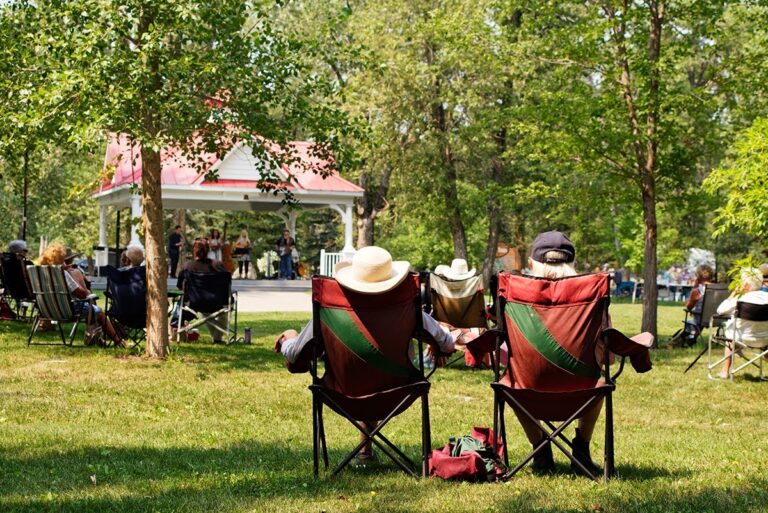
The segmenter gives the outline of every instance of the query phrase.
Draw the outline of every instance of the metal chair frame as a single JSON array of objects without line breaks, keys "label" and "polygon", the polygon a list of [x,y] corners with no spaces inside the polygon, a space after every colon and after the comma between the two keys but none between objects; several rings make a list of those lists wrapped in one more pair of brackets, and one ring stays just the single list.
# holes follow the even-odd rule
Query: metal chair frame
[{"label": "metal chair frame", "polygon": [[418,477],[416,464],[386,437],[380,431],[398,414],[401,407],[409,401],[413,401],[416,394],[421,398],[422,414],[422,434],[421,475],[426,478],[429,474],[429,459],[431,448],[431,440],[428,395],[430,384],[424,375],[422,310],[422,301],[417,298],[414,304],[416,312],[416,322],[414,334],[418,344],[419,356],[419,371],[423,380],[413,384],[419,390],[408,395],[378,423],[376,427],[370,430],[356,420],[330,396],[318,375],[318,362],[325,357],[320,317],[320,304],[313,300],[313,328],[314,338],[313,342],[314,352],[310,370],[313,382],[309,387],[312,393],[313,427],[313,474],[316,479],[319,474],[319,460],[321,450],[326,471],[329,466],[323,416],[323,406],[327,405],[359,430],[365,439],[358,443],[353,450],[346,455],[332,471],[331,476],[335,476],[348,465],[360,450],[369,442],[375,445],[404,472],[413,477]]},{"label": "metal chair frame", "polygon": [[[550,421],[537,419],[509,392],[509,388],[500,382],[503,373],[501,367],[501,346],[506,341],[510,352],[511,348],[506,329],[505,309],[507,301],[502,295],[497,300],[497,327],[498,333],[495,351],[494,366],[495,381],[491,385],[494,392],[494,432],[501,434],[503,445],[504,461],[509,471],[502,476],[502,480],[509,480],[526,465],[540,451],[548,444],[554,445],[584,472],[591,479],[598,481],[599,477],[591,472],[572,455],[572,443],[562,434],[565,429],[581,416],[584,411],[595,401],[602,396],[605,400],[605,435],[603,480],[607,482],[615,473],[615,460],[613,410],[612,394],[615,389],[615,381],[623,371],[626,358],[620,357],[619,368],[615,374],[610,375],[610,362],[607,338],[603,334],[603,340],[605,349],[603,370],[605,385],[595,389],[594,394],[567,419],[558,425]],[[526,417],[536,424],[543,434],[542,442],[515,466],[510,469],[507,446],[504,411],[507,400],[514,404]],[[607,312],[610,300],[608,295],[603,299],[605,314]],[[496,452],[497,446],[495,438],[493,448]]]},{"label": "metal chair frame", "polygon": [[[758,379],[762,381],[768,381],[764,373],[764,361],[768,354],[768,340],[763,341],[763,346],[757,346],[746,344],[740,339],[736,324],[736,319],[744,319],[762,321],[768,321],[768,305],[759,305],[757,317],[743,311],[745,303],[737,302],[737,308],[730,318],[732,330],[729,337],[721,325],[714,334],[712,328],[707,347],[708,361],[707,370],[709,379],[716,379],[711,372],[720,366],[728,359],[731,363],[728,375],[728,379],[732,381],[736,373],[752,366],[758,370]],[[713,355],[713,347],[730,348],[730,354],[716,359]],[[744,361],[736,365],[737,357]]]},{"label": "metal chair frame", "polygon": [[[212,325],[216,330],[222,334],[227,345],[243,341],[238,336],[237,290],[233,292],[231,282],[227,293],[228,301],[227,305],[222,307],[215,312],[205,313],[196,311],[189,306],[188,290],[189,284],[189,280],[185,280],[183,286],[183,293],[179,300],[179,317],[178,321],[179,325],[176,331],[176,343],[181,342],[181,333],[188,333],[192,330],[204,324]],[[224,313],[227,313],[226,326],[221,326],[212,320]],[[182,326],[183,312],[194,315],[196,319]]]}]

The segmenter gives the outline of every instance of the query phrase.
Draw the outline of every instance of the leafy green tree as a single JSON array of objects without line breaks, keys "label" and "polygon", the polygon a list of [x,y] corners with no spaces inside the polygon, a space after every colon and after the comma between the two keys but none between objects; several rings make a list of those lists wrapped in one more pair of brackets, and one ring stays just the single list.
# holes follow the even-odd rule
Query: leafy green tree
[{"label": "leafy green tree", "polygon": [[713,171],[705,181],[706,188],[713,193],[722,192],[725,196],[726,203],[719,209],[716,220],[717,228],[714,235],[720,235],[730,230],[737,229],[760,238],[764,244],[768,243],[768,118],[759,118],[747,129],[740,133],[731,150],[730,158],[725,165]]},{"label": "leafy green tree", "polygon": [[[12,8],[22,10],[28,21],[27,31],[44,44],[39,56],[52,68],[43,91],[49,96],[62,99],[61,106],[83,125],[101,127],[112,133],[125,134],[140,150],[143,171],[140,192],[142,198],[148,283],[147,355],[162,358],[168,354],[166,274],[167,270],[162,199],[160,193],[161,149],[172,145],[193,156],[209,151],[222,155],[236,138],[258,134],[287,149],[286,141],[298,133],[316,138],[319,156],[327,156],[329,150],[336,149],[337,129],[343,123],[337,112],[320,101],[328,89],[305,70],[303,50],[272,29],[270,15],[271,2],[222,1],[96,0],[72,0],[52,2],[14,2]],[[267,145],[256,148],[265,164],[259,169],[265,190],[279,181],[270,163],[293,158],[287,151],[275,154]],[[343,152],[336,151],[337,161],[343,160]]]}]

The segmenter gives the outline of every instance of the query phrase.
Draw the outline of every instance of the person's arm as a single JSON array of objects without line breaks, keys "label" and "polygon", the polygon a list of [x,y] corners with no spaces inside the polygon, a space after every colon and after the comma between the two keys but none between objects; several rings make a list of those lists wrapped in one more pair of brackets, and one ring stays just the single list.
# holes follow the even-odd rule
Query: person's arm
[{"label": "person's arm", "polygon": [[295,363],[304,347],[313,339],[313,322],[310,320],[298,335],[294,330],[286,330],[277,340],[275,346],[275,351],[281,353],[289,363]]},{"label": "person's arm", "polygon": [[424,330],[435,340],[441,352],[446,353],[451,353],[455,351],[455,340],[449,331],[444,330],[435,319],[425,312],[422,312],[422,322]]},{"label": "person's arm", "polygon": [[71,275],[69,271],[65,270],[64,273],[68,288],[70,292],[75,298],[80,299],[85,299],[89,296],[89,291],[79,284],[75,278]]},{"label": "person's arm", "polygon": [[690,296],[685,306],[686,310],[692,311],[698,301],[701,297],[701,294],[698,288],[693,288]]},{"label": "person's arm", "polygon": [[737,302],[737,298],[732,295],[732,296],[723,301],[717,308],[717,315],[724,316],[729,316],[735,311]]}]

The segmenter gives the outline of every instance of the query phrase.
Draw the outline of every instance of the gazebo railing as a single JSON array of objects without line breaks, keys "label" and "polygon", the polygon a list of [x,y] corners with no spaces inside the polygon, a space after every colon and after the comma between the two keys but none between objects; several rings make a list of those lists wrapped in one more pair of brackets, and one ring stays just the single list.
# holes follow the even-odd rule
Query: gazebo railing
[{"label": "gazebo railing", "polygon": [[320,255],[320,275],[327,276],[332,276],[334,266],[340,261],[343,260],[344,256],[342,252],[327,252],[321,248]]}]

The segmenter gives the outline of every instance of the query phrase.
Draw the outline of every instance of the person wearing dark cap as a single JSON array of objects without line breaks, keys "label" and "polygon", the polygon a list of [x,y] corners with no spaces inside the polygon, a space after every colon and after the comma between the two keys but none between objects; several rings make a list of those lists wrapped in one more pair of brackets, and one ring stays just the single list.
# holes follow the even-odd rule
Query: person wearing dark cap
[{"label": "person wearing dark cap", "polygon": [[[578,275],[574,266],[576,253],[573,243],[564,233],[557,231],[549,231],[538,234],[532,245],[529,261],[529,267],[533,276],[554,279]],[[600,470],[597,464],[593,462],[590,455],[589,446],[596,423],[602,408],[602,399],[594,402],[579,419],[575,437],[572,441],[573,449],[573,455],[588,469],[594,474],[598,474]],[[540,450],[534,457],[533,470],[538,473],[551,473],[555,468],[551,445],[547,444],[544,449]],[[524,430],[529,441],[535,448],[539,445],[543,437],[542,432],[535,423],[521,413],[515,412],[517,417]],[[576,473],[581,473],[579,467],[572,462],[571,467]],[[596,356],[602,357],[602,350],[598,348]]]},{"label": "person wearing dark cap", "polygon": [[17,256],[17,258],[26,259],[28,248],[26,242],[23,240],[12,240],[8,245],[8,253],[10,253]]}]

